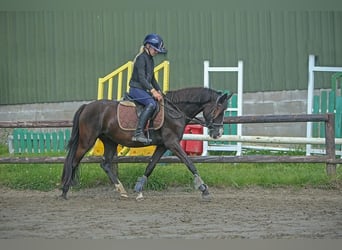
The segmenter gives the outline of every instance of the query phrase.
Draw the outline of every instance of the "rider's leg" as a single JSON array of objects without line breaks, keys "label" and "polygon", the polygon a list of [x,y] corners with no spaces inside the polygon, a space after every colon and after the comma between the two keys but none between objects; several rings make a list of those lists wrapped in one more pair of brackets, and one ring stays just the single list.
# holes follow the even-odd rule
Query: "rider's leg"
[{"label": "rider's leg", "polygon": [[140,114],[138,123],[137,128],[132,139],[134,141],[138,141],[147,144],[151,143],[151,140],[145,137],[144,133],[144,129],[148,120],[153,114],[157,105],[156,102],[150,94],[143,90],[138,88],[135,88],[131,87],[129,93],[132,98],[136,101],[144,105],[144,109],[141,114]]},{"label": "rider's leg", "polygon": [[155,109],[154,105],[150,103],[147,105],[146,105],[144,109],[140,115],[137,127],[132,138],[133,141],[136,141],[141,142],[145,144],[148,144],[152,142],[152,140],[148,138],[144,135],[144,129],[147,123],[148,119],[152,116]]}]

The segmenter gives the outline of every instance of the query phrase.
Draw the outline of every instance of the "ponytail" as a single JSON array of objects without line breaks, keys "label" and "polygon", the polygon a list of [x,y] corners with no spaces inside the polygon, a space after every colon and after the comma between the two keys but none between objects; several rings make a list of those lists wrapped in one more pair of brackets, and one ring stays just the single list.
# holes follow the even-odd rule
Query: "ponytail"
[{"label": "ponytail", "polygon": [[142,46],[141,46],[139,50],[139,52],[135,57],[133,61],[133,65],[134,64],[138,56],[144,52],[144,48],[146,47]]}]

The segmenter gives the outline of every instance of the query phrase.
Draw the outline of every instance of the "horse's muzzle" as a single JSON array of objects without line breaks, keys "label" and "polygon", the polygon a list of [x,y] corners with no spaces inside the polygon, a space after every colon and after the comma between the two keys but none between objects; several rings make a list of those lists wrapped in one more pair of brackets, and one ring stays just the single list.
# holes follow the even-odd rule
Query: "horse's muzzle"
[{"label": "horse's muzzle", "polygon": [[221,137],[223,133],[223,128],[221,127],[219,128],[215,128],[209,129],[209,136],[214,139],[217,139]]}]

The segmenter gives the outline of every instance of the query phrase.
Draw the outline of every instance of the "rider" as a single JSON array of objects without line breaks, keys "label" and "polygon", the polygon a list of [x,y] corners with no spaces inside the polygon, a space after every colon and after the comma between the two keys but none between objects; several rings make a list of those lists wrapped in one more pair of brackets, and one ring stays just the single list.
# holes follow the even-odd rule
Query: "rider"
[{"label": "rider", "polygon": [[129,91],[129,95],[138,102],[144,105],[144,109],[140,115],[137,127],[132,138],[133,141],[141,142],[145,144],[149,144],[152,140],[148,138],[144,135],[144,129],[146,125],[148,120],[153,114],[157,106],[156,100],[161,102],[162,98],[161,89],[154,76],[154,62],[153,57],[159,53],[163,54],[167,53],[162,38],[158,34],[152,33],[146,36],[144,40],[143,45],[140,50],[140,53],[136,57],[134,61],[134,66],[132,75],[130,81],[129,85],[130,87]]}]

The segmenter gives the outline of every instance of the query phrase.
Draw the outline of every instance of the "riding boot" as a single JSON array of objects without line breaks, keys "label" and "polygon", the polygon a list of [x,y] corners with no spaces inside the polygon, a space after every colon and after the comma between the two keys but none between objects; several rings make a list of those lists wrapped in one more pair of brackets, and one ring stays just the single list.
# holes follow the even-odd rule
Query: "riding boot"
[{"label": "riding boot", "polygon": [[154,108],[152,104],[148,104],[144,109],[140,115],[138,123],[137,128],[134,133],[134,136],[132,137],[132,141],[136,141],[141,142],[145,144],[149,144],[153,141],[151,139],[147,138],[146,137],[144,134],[144,129],[146,125],[148,120],[152,115],[154,111]]}]

